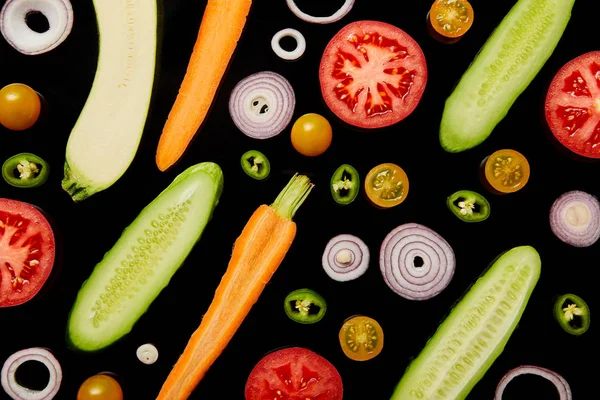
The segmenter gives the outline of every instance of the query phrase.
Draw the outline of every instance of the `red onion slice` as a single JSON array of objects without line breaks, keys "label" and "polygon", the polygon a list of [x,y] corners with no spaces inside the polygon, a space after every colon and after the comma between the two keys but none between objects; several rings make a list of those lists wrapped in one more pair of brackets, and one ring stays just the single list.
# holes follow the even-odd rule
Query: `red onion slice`
[{"label": "red onion slice", "polygon": [[[14,400],[49,400],[54,398],[59,390],[62,379],[62,370],[60,365],[56,358],[47,350],[39,347],[35,347],[19,351],[10,356],[4,363],[1,373],[1,380],[2,386],[7,394]],[[49,372],[49,381],[46,387],[42,391],[34,390],[21,386],[16,380],[16,372],[19,367],[27,361],[36,361],[45,365]]]},{"label": "red onion slice", "polygon": [[390,232],[383,241],[380,251],[380,268],[386,284],[397,294],[407,299],[414,300],[427,300],[439,294],[449,283],[454,275],[455,267],[455,256],[453,250],[446,240],[428,227],[415,223],[407,223],[399,226]]},{"label": "red onion slice", "polygon": [[274,72],[265,71],[253,74],[243,79],[234,88],[229,99],[229,111],[234,124],[247,136],[257,139],[266,139],[277,135],[283,131],[291,121],[295,106],[295,95],[291,84],[282,76]]},{"label": "red onion slice", "polygon": [[553,204],[550,211],[550,224],[552,232],[563,242],[576,247],[588,247],[595,243],[600,237],[600,202],[592,195],[582,191],[577,190],[564,193]]},{"label": "red onion slice", "polygon": [[331,16],[323,17],[317,17],[309,15],[301,11],[296,4],[294,0],[286,0],[288,6],[292,13],[302,20],[306,22],[320,24],[327,24],[335,22],[341,19],[349,13],[353,7],[355,0],[346,0],[342,6],[333,14]]},{"label": "red onion slice", "polygon": [[342,282],[348,281],[356,279],[365,273],[369,265],[370,255],[369,250],[365,243],[359,238],[353,235],[347,234],[342,234],[332,238],[328,243],[324,251],[322,258],[322,264],[324,269],[328,276],[337,281]]},{"label": "red onion slice", "polygon": [[[69,0],[8,0],[4,5],[0,14],[0,30],[8,43],[20,53],[28,55],[35,55],[45,53],[55,48],[63,42],[71,32],[74,19],[73,9]],[[36,11],[44,15],[48,21],[49,29],[41,33],[34,31],[27,25],[28,14]]]},{"label": "red onion slice", "polygon": [[560,397],[560,400],[572,400],[572,393],[568,382],[560,375],[555,372],[545,368],[531,365],[523,365],[510,370],[500,381],[496,390],[494,400],[501,400],[504,391],[506,387],[515,377],[526,374],[530,374],[537,375],[546,379],[553,383],[556,387]]}]

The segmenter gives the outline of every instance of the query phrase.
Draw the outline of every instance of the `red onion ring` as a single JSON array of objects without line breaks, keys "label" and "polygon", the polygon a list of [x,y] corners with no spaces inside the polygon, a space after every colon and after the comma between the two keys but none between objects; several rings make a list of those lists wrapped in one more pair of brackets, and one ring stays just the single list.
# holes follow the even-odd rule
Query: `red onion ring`
[{"label": "red onion ring", "polygon": [[332,238],[328,243],[324,251],[322,258],[322,266],[329,277],[337,281],[342,282],[356,279],[364,274],[368,268],[370,257],[369,249],[361,239],[353,235],[347,234],[342,234]]},{"label": "red onion ring", "polygon": [[507,385],[516,377],[525,374],[531,374],[540,376],[548,380],[554,384],[559,394],[561,400],[572,400],[572,393],[568,382],[560,375],[555,372],[545,368],[531,365],[522,365],[511,370],[500,380],[495,393],[494,400],[501,400],[504,391]]},{"label": "red onion ring", "polygon": [[305,22],[321,24],[327,24],[335,22],[341,19],[349,13],[353,7],[355,0],[346,0],[342,6],[333,14],[331,16],[323,17],[317,17],[309,15],[301,11],[296,4],[294,0],[286,0],[288,6],[292,13]]},{"label": "red onion ring", "polygon": [[582,191],[577,190],[564,193],[553,204],[550,211],[550,224],[552,232],[563,242],[576,247],[587,247],[593,245],[600,237],[600,202],[592,195]]},{"label": "red onion ring", "polygon": [[[1,373],[1,384],[7,394],[14,400],[49,400],[54,398],[59,390],[62,379],[62,370],[60,365],[56,358],[47,350],[39,347],[35,347],[18,351],[9,357],[4,364]],[[27,361],[36,361],[45,365],[49,372],[49,381],[46,387],[42,391],[34,390],[21,386],[16,380],[15,374],[18,368]]]},{"label": "red onion ring", "polygon": [[265,71],[253,74],[243,79],[234,88],[229,99],[229,111],[234,124],[247,136],[257,139],[266,139],[277,135],[283,131],[291,121],[295,106],[295,95],[291,84],[282,76],[274,72]]},{"label": "red onion ring", "polygon": [[[385,282],[395,293],[409,300],[427,300],[439,294],[449,283],[454,275],[455,267],[455,256],[453,250],[446,240],[428,227],[415,223],[408,223],[399,226],[390,232],[383,241],[380,251],[380,268]],[[416,265],[422,262],[421,266]]]}]

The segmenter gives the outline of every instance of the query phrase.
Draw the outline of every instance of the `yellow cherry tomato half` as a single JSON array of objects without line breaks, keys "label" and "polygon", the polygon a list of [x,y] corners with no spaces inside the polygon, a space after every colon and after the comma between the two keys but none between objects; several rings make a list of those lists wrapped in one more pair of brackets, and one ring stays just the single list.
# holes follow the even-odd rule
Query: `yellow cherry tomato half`
[{"label": "yellow cherry tomato half", "polygon": [[30,87],[24,84],[14,83],[6,86],[0,89],[0,124],[11,130],[20,131],[28,129],[33,126],[38,119],[41,111],[41,102],[37,93]]},{"label": "yellow cherry tomato half", "polygon": [[123,393],[120,385],[117,380],[106,374],[98,374],[86,379],[81,386],[77,394],[77,400],[123,400]]},{"label": "yellow cherry tomato half", "polygon": [[291,129],[291,139],[293,147],[302,155],[313,157],[323,154],[330,146],[332,141],[332,127],[326,118],[318,114],[312,113],[308,113],[298,118]]},{"label": "yellow cherry tomato half", "polygon": [[446,38],[457,38],[462,36],[472,27],[474,16],[474,12],[470,3],[466,0],[436,0],[432,6],[429,15],[431,25],[436,32]]},{"label": "yellow cherry tomato half", "polygon": [[390,163],[383,163],[370,170],[365,179],[365,190],[368,198],[375,206],[383,208],[389,208],[401,204],[407,197],[409,190],[409,183],[408,178],[404,170],[396,164]]},{"label": "yellow cherry tomato half", "polygon": [[351,359],[357,361],[366,361],[375,357],[381,353],[384,343],[384,338],[383,331],[379,323],[375,320],[369,317],[360,315],[350,318],[343,324],[339,332],[339,341],[344,354]]},{"label": "yellow cherry tomato half", "polygon": [[486,159],[484,166],[485,178],[488,184],[496,191],[502,193],[513,193],[523,188],[528,182],[530,175],[530,166],[524,155],[515,150],[509,149],[503,149],[495,152]]}]

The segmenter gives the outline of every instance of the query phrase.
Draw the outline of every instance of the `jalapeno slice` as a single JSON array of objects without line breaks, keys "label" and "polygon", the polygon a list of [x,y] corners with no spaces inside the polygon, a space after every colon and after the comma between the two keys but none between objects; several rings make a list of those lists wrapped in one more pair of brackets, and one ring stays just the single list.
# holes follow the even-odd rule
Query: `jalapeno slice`
[{"label": "jalapeno slice", "polygon": [[2,168],[2,176],[7,183],[15,187],[24,188],[34,188],[42,185],[47,181],[49,174],[49,166],[42,158],[30,153],[20,153],[11,157],[4,162]]},{"label": "jalapeno slice", "polygon": [[355,168],[348,164],[342,164],[334,173],[330,182],[330,187],[332,196],[335,202],[341,205],[347,205],[353,202],[359,193],[360,185],[359,174]]},{"label": "jalapeno slice", "polygon": [[324,298],[314,291],[306,288],[294,290],[287,295],[284,302],[284,308],[286,313],[289,318],[296,322],[304,324],[311,324],[320,321],[324,316],[326,312],[327,306]]},{"label": "jalapeno slice", "polygon": [[487,199],[479,193],[468,190],[461,190],[454,193],[448,197],[446,203],[451,212],[464,222],[478,222],[486,220],[489,216],[491,208]]},{"label": "jalapeno slice", "polygon": [[586,332],[590,325],[590,311],[586,302],[581,298],[573,294],[564,294],[557,299],[554,305],[553,313],[555,318],[566,333],[577,336]]},{"label": "jalapeno slice", "polygon": [[266,156],[262,153],[256,150],[249,150],[243,154],[240,161],[242,168],[246,174],[254,179],[259,180],[264,180],[269,176],[270,172],[270,165],[269,161]]}]

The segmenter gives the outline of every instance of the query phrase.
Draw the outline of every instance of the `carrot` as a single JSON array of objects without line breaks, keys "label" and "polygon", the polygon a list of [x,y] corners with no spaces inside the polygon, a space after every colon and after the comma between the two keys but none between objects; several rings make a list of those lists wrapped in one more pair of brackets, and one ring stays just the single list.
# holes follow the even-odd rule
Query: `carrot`
[{"label": "carrot", "polygon": [[218,88],[222,80],[243,30],[251,6],[252,0],[209,0],[205,9],[197,37],[184,78],[159,140],[156,156],[156,162],[159,169],[165,171],[179,160],[198,130],[209,111]]},{"label": "carrot", "polygon": [[266,285],[283,260],[293,241],[296,233],[296,224],[291,219],[309,194],[313,186],[308,177],[296,174],[270,206],[262,205],[255,211],[235,242],[232,255],[227,269],[219,284],[211,303],[199,326],[189,340],[184,351],[179,358],[163,385],[156,400],[178,400],[187,399],[216,359],[224,350],[258,299]]}]

